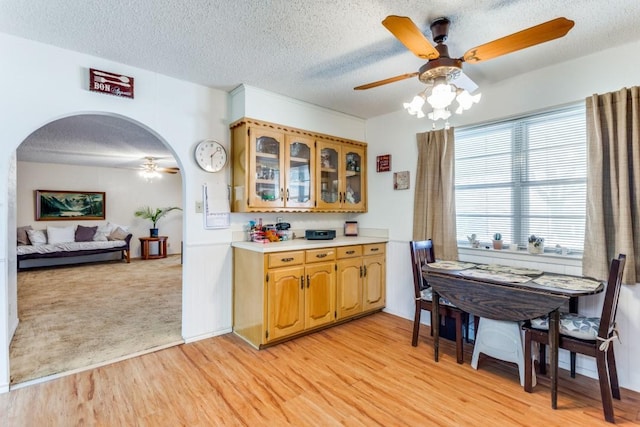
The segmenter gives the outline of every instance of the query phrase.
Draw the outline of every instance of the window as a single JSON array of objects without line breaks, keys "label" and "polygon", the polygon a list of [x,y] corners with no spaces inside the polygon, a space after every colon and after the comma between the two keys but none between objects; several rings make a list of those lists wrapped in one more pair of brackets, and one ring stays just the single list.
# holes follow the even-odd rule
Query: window
[{"label": "window", "polygon": [[533,115],[484,125],[455,129],[455,176],[457,236],[458,243],[468,243],[467,237],[475,233],[480,241],[488,243],[495,232],[501,233],[505,243],[517,243],[524,247],[530,234],[545,238],[545,248],[553,250],[557,244],[575,251],[583,251],[586,203],[586,139],[585,108],[582,104]]}]

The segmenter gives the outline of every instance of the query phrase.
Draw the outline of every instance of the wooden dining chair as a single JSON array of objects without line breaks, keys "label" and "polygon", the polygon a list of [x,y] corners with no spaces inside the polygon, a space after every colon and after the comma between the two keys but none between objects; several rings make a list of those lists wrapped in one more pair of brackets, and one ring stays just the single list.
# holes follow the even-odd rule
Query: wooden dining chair
[{"label": "wooden dining chair", "polygon": [[[432,312],[433,307],[432,290],[423,277],[422,268],[425,264],[435,262],[435,252],[431,239],[423,241],[410,241],[411,258],[414,282],[415,304],[415,313],[413,331],[412,345],[417,347],[419,333],[421,314],[422,310]],[[454,318],[455,324],[456,358],[458,363],[463,363],[463,327],[466,323],[468,319],[467,313],[459,309],[441,297],[440,304],[440,316]]]},{"label": "wooden dining chair", "polygon": [[[620,254],[617,259],[613,259],[611,263],[604,300],[600,317],[586,317],[572,313],[560,314],[560,325],[559,348],[589,356],[594,357],[596,362],[604,415],[606,421],[614,423],[613,398],[620,399],[620,394],[613,345],[613,341],[617,336],[615,321],[623,272],[626,260],[626,255]],[[542,347],[549,344],[548,317],[535,319],[524,325],[525,371],[525,391],[532,392],[532,385],[530,380],[533,368],[531,346],[531,342],[538,342]],[[540,359],[541,366],[547,363],[545,359]]]}]

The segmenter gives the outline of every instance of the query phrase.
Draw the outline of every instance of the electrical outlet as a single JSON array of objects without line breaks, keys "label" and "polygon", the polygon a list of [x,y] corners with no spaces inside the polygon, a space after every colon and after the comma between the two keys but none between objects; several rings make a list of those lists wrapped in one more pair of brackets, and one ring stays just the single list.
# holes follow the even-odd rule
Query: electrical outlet
[{"label": "electrical outlet", "polygon": [[195,204],[195,212],[198,213],[203,213],[203,202],[201,201],[196,201]]},{"label": "electrical outlet", "polygon": [[276,221],[277,223],[281,223],[283,222],[283,218],[281,217],[277,217]]}]

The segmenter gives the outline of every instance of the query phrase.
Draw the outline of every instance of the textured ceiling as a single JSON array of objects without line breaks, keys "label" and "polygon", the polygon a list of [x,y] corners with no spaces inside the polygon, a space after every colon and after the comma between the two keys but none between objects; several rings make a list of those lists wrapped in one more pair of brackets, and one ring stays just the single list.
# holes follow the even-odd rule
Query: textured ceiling
[{"label": "textured ceiling", "polygon": [[411,53],[380,24],[390,14],[409,16],[431,40],[429,25],[434,18],[445,16],[452,21],[447,42],[451,56],[460,56],[470,48],[560,16],[575,20],[575,26],[566,37],[478,64],[464,64],[465,73],[481,87],[532,70],[640,39],[640,0],[562,0],[430,0],[188,0],[0,0],[0,31],[72,50],[90,54],[226,91],[246,84],[362,118],[368,118],[398,110],[401,104],[411,98],[423,86],[415,78],[364,91],[353,91],[355,86],[417,70],[424,62]]}]

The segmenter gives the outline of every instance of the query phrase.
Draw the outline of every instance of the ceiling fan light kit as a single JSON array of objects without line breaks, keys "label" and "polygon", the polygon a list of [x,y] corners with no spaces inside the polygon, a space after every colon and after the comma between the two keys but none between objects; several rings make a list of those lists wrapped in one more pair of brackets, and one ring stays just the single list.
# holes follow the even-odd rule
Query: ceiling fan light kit
[{"label": "ceiling fan light kit", "polygon": [[149,183],[156,179],[161,178],[161,174],[158,170],[158,166],[154,159],[150,157],[146,157],[145,161],[141,166],[140,175],[145,181]]},{"label": "ceiling fan light kit", "polygon": [[459,103],[455,114],[461,114],[480,101],[482,95],[476,92],[479,87],[462,72],[462,62],[476,63],[484,61],[565,36],[574,25],[574,22],[563,17],[554,19],[470,49],[461,58],[450,58],[447,46],[443,43],[447,40],[450,21],[444,17],[434,20],[430,27],[436,47],[430,43],[409,17],[390,15],[382,21],[383,25],[414,54],[427,62],[419,68],[418,72],[408,73],[355,87],[354,90],[365,90],[417,76],[419,80],[428,86],[416,95],[411,102],[402,104],[408,113],[419,118],[426,117],[422,109],[426,100],[433,110],[427,115],[431,121],[446,120],[451,116],[449,108],[454,99]]}]

